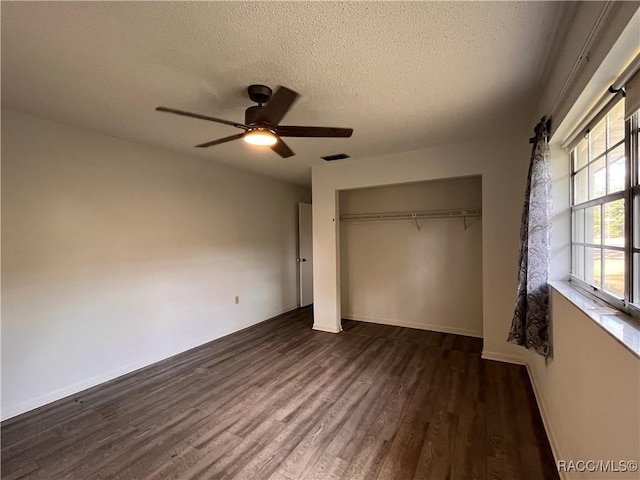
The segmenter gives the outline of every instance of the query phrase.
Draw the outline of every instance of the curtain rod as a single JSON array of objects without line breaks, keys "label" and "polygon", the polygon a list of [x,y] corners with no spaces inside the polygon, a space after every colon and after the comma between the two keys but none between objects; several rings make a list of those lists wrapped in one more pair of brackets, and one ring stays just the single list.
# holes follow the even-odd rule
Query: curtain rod
[{"label": "curtain rod", "polygon": [[640,71],[640,52],[635,57],[620,75],[611,85],[608,90],[610,93],[614,94],[620,91],[625,85],[634,75],[636,72]]},{"label": "curtain rod", "polygon": [[612,5],[612,1],[607,1],[600,13],[589,33],[576,60],[575,61],[559,91],[550,110],[551,114],[552,115],[564,100],[565,95],[570,86],[578,73],[584,60],[589,61],[589,52],[592,45],[599,36],[600,33],[605,24],[604,20],[606,19],[610,12]]},{"label": "curtain rod", "polygon": [[561,145],[562,148],[566,148],[575,141],[575,140],[600,112],[612,99],[612,96],[621,92],[624,96],[624,84],[630,79],[640,70],[640,53],[638,53],[624,70],[613,82],[583,118],[576,128],[568,135]]}]

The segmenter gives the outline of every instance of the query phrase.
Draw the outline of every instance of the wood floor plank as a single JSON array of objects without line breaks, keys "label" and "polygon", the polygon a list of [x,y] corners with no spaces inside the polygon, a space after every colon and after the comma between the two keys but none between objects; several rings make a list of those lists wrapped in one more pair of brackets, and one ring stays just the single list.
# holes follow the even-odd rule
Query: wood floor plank
[{"label": "wood floor plank", "polygon": [[127,425],[122,427],[114,433],[88,446],[87,450],[78,455],[72,457],[62,456],[51,456],[52,462],[44,465],[31,476],[25,478],[36,480],[50,480],[54,478],[58,480],[69,479],[88,478],[97,473],[104,464],[108,463],[111,459],[129,451],[130,447],[136,443],[141,435],[135,428]]},{"label": "wood floor plank", "polygon": [[[342,478],[348,465],[347,461],[335,456],[325,456],[323,455],[320,461],[315,465],[313,470],[308,473],[304,478],[306,480],[338,480]],[[270,477],[269,480],[278,480],[278,477]],[[290,478],[283,476],[279,478]]]},{"label": "wood floor plank", "polygon": [[484,480],[486,476],[487,465],[486,458],[486,406],[481,402],[467,402],[461,410],[458,419],[451,474],[451,478],[475,480]]},{"label": "wood floor plank", "polygon": [[[350,462],[360,447],[375,420],[391,394],[398,389],[399,381],[396,377],[380,377],[379,381],[374,383],[368,391],[359,408],[351,414],[334,436],[325,453],[330,457],[340,458]],[[310,475],[318,475],[317,471],[323,468],[321,464],[313,466]]]},{"label": "wood floor plank", "polygon": [[41,467],[42,471],[62,471],[68,466],[73,464],[77,459],[89,455],[94,447],[100,444],[114,435],[123,428],[121,424],[117,422],[102,422],[98,421],[89,427],[85,426],[62,438],[58,441],[36,446],[29,450],[34,452],[32,457]]},{"label": "wood floor plank", "polygon": [[34,462],[29,460],[21,460],[21,459],[17,461],[15,460],[2,465],[2,480],[16,480],[27,477],[25,476],[36,471],[41,467]]},{"label": "wood floor plank", "polygon": [[358,409],[360,405],[366,397],[371,387],[368,383],[355,382],[344,392],[340,396],[322,418],[311,428],[309,432],[289,455],[284,457],[279,471],[284,475],[290,478],[306,478],[308,473],[322,455],[336,434],[337,430],[347,421],[354,411]]},{"label": "wood floor plank", "polygon": [[487,403],[487,429],[488,449],[487,453],[488,469],[488,478],[523,478],[524,474],[519,458],[519,453],[515,433],[512,422],[513,412],[507,385],[507,371],[508,367],[494,361],[488,361],[485,371],[489,373],[484,379],[487,384],[487,395],[493,400]]},{"label": "wood floor plank", "polygon": [[72,420],[82,413],[84,410],[83,406],[75,402],[61,402],[53,407],[47,408],[42,410],[42,415],[38,415],[27,413],[24,417],[24,423],[11,419],[6,427],[2,424],[2,435],[3,443],[10,445],[21,440],[37,436],[46,431],[67,421]]},{"label": "wood floor plank", "polygon": [[151,469],[145,478],[149,480],[160,480],[188,478],[186,473],[200,462],[204,465],[213,464],[219,459],[238,445],[242,439],[228,432],[222,432],[222,433],[203,445],[202,448],[196,448],[188,444],[181,442],[173,453],[170,461],[158,462],[158,465]]},{"label": "wood floor plank", "polygon": [[405,478],[413,478],[414,474],[429,424],[425,412],[424,405],[433,385],[435,362],[429,362],[417,371],[418,384],[415,392],[407,404],[402,416],[398,430],[394,438],[389,452],[385,459],[377,478],[382,479]]},{"label": "wood floor plank", "polygon": [[424,443],[422,447],[413,478],[417,480],[424,479],[440,479],[449,478],[452,469],[455,439],[455,432],[457,428],[458,416],[443,409],[437,412],[432,422],[429,423],[427,432]]},{"label": "wood floor plank", "polygon": [[360,447],[351,460],[345,472],[344,477],[350,479],[359,479],[376,478],[390,449],[400,424],[405,403],[414,393],[417,387],[419,373],[414,370],[409,378],[399,378],[397,387],[387,398],[374,422],[364,438]]},{"label": "wood floor plank", "polygon": [[558,475],[525,368],[481,359],[482,339],[354,321],[343,321],[343,333],[336,335],[312,330],[312,308],[306,308],[287,313],[2,423],[1,478],[11,480],[110,480],[225,479],[246,480],[430,479],[469,480],[558,479]]},{"label": "wood floor plank", "polygon": [[295,450],[305,437],[326,414],[330,406],[320,398],[316,397],[305,406],[298,415],[284,423],[285,427],[260,451],[239,468],[234,465],[234,471],[228,472],[224,478],[230,478],[246,480],[252,480],[258,478],[268,478],[276,472],[285,458]]},{"label": "wood floor plank", "polygon": [[44,452],[48,448],[62,440],[62,436],[54,429],[49,429],[31,437],[21,438],[12,442],[2,437],[2,473],[7,473],[11,470],[10,465],[14,464],[19,466],[20,462],[25,462],[31,460],[34,456]]},{"label": "wood floor plank", "polygon": [[270,444],[280,431],[285,428],[285,424],[271,419],[267,419],[238,443],[234,448],[220,456],[215,451],[210,455],[205,457],[184,473],[185,477],[191,480],[233,478],[234,474],[241,469],[255,456]]}]

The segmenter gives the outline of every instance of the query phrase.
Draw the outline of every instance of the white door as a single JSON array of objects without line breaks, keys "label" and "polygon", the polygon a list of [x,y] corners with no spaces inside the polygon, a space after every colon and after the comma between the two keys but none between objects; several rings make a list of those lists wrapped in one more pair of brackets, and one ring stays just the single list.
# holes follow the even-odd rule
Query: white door
[{"label": "white door", "polygon": [[313,303],[313,250],[312,241],[313,237],[312,230],[312,205],[307,203],[299,203],[299,255],[298,262],[299,266],[300,306],[302,307],[307,306]]}]

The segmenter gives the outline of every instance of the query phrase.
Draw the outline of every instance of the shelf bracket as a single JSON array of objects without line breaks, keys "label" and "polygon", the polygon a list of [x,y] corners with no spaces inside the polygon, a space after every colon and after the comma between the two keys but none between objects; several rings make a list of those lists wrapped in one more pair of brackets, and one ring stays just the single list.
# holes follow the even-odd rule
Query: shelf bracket
[{"label": "shelf bracket", "polygon": [[418,231],[422,230],[421,229],[421,227],[417,220],[417,215],[414,213],[412,213],[411,216],[413,218],[416,225]]}]

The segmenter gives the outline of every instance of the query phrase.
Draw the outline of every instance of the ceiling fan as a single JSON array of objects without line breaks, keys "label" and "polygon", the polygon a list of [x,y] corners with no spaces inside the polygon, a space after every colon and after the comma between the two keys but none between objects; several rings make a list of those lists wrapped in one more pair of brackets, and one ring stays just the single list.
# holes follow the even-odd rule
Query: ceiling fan
[{"label": "ceiling fan", "polygon": [[351,137],[354,129],[346,128],[302,126],[281,126],[280,122],[300,95],[285,87],[278,87],[274,95],[270,87],[263,85],[249,85],[248,92],[250,99],[259,105],[247,108],[245,112],[245,123],[239,123],[190,112],[164,107],[156,107],[158,111],[225,124],[244,130],[242,133],[196,145],[196,147],[204,148],[243,138],[248,144],[267,146],[284,158],[293,156],[294,152],[288,147],[281,137]]}]

